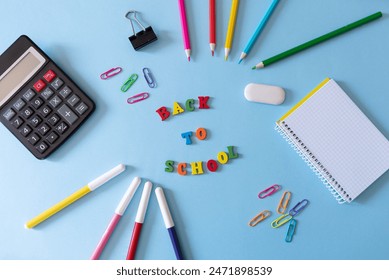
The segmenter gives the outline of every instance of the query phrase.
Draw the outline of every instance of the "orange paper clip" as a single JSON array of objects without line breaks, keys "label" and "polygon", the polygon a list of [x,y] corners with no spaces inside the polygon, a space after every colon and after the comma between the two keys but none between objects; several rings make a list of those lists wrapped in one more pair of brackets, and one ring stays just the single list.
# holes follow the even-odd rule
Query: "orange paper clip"
[{"label": "orange paper clip", "polygon": [[287,191],[285,191],[282,196],[279,203],[277,208],[277,212],[280,214],[284,214],[286,210],[290,200],[291,196],[291,192]]},{"label": "orange paper clip", "polygon": [[259,223],[264,220],[271,215],[271,212],[267,210],[265,210],[263,211],[257,215],[251,220],[250,221],[248,224],[249,226],[253,227],[257,225]]}]

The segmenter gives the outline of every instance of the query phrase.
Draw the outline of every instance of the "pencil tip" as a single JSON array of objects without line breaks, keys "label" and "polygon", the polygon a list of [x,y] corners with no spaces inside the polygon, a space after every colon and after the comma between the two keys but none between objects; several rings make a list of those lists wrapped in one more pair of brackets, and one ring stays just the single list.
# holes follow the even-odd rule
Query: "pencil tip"
[{"label": "pencil tip", "polygon": [[243,59],[239,59],[238,64],[240,64],[241,63]]},{"label": "pencil tip", "polygon": [[190,63],[190,56],[188,56],[188,60]]},{"label": "pencil tip", "polygon": [[225,56],[225,61],[227,61],[228,57],[229,56]]},{"label": "pencil tip", "polygon": [[256,66],[254,66],[253,65],[252,70],[255,70],[256,68]]},{"label": "pencil tip", "polygon": [[211,51],[212,55],[213,57],[214,55],[214,51]]}]

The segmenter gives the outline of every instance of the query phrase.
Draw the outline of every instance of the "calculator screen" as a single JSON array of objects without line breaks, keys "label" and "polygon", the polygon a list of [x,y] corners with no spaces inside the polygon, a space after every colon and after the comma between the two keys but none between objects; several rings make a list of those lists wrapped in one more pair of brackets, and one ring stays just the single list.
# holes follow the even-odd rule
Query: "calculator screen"
[{"label": "calculator screen", "polygon": [[30,47],[27,51],[14,62],[0,77],[0,106],[22,86],[45,62],[44,57],[39,54],[34,48]]}]

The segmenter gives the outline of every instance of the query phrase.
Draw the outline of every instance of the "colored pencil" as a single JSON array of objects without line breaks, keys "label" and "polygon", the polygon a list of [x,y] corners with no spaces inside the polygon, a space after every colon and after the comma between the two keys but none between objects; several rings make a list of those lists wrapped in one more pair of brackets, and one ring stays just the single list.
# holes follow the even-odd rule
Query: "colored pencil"
[{"label": "colored pencil", "polygon": [[251,68],[254,69],[263,68],[267,66],[297,53],[304,50],[323,42],[352,30],[365,24],[375,20],[383,16],[381,12],[378,12],[340,28],[321,36],[302,44],[295,47],[291,49],[277,55],[262,61],[253,67]]},{"label": "colored pencil", "polygon": [[124,213],[132,199],[132,198],[138,187],[141,181],[140,177],[135,177],[128,188],[118,205],[113,216],[104,233],[92,255],[90,259],[95,260],[99,259],[100,256],[111,236],[113,232]]},{"label": "colored pencil", "polygon": [[232,0],[231,8],[230,13],[229,21],[228,26],[226,37],[225,46],[225,60],[227,60],[232,46],[232,42],[234,34],[235,25],[236,21],[238,8],[239,2],[239,0]]},{"label": "colored pencil", "polygon": [[182,31],[183,40],[184,44],[184,48],[188,61],[190,61],[191,52],[191,48],[190,41],[189,32],[187,22],[186,12],[185,8],[185,4],[184,0],[178,0],[179,10],[180,14],[180,18]]},{"label": "colored pencil", "polygon": [[279,2],[279,0],[273,0],[273,1],[266,12],[266,13],[263,18],[260,22],[252,36],[241,54],[240,59],[238,63],[242,63],[241,62],[248,54],[250,52],[256,41],[260,35],[276,7]]},{"label": "colored pencil", "polygon": [[161,187],[157,187],[155,191],[160,209],[164,220],[165,225],[169,233],[169,234],[174,250],[177,260],[184,260],[183,256],[175,228],[175,227],[169,208],[162,188]]},{"label": "colored pencil", "polygon": [[216,17],[215,0],[209,0],[209,38],[211,53],[213,57],[216,46]]},{"label": "colored pencil", "polygon": [[130,243],[126,259],[129,260],[134,260],[139,239],[143,223],[144,223],[145,216],[147,209],[152,188],[152,183],[148,181],[145,184],[142,194],[137,213],[134,226]]},{"label": "colored pencil", "polygon": [[50,217],[68,206],[84,196],[89,193],[93,191],[108,181],[121,173],[125,170],[125,165],[121,164],[114,168],[97,178],[69,196],[43,212],[34,218],[26,222],[25,226],[27,229],[31,229],[44,221]]}]

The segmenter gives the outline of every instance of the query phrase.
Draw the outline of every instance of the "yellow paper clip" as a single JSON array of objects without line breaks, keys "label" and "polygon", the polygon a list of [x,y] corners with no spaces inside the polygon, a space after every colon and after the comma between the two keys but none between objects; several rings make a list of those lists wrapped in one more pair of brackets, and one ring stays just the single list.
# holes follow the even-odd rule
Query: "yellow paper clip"
[{"label": "yellow paper clip", "polygon": [[291,196],[291,192],[287,191],[285,191],[282,196],[279,203],[277,208],[277,212],[280,214],[284,214],[286,210],[290,200]]},{"label": "yellow paper clip", "polygon": [[271,225],[273,228],[277,228],[283,225],[289,221],[293,218],[291,215],[287,214],[284,214],[282,215],[272,222]]},{"label": "yellow paper clip", "polygon": [[259,223],[264,220],[271,215],[271,212],[267,210],[265,210],[263,211],[257,215],[251,220],[250,221],[248,224],[249,226],[253,227],[257,225]]},{"label": "yellow paper clip", "polygon": [[122,93],[123,92],[126,92],[135,82],[138,78],[138,75],[136,74],[132,74],[123,85],[121,88]]}]

